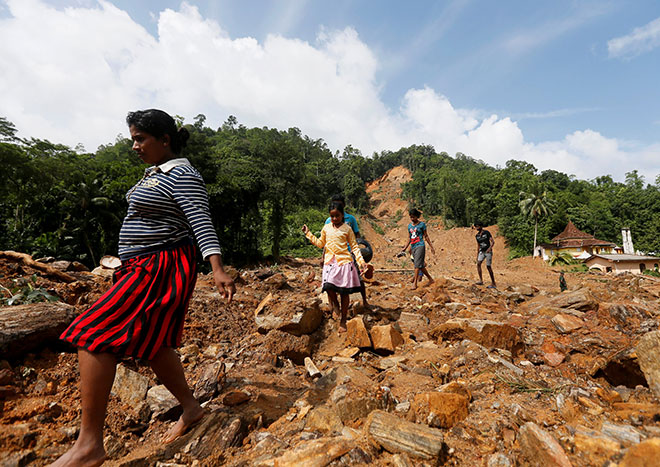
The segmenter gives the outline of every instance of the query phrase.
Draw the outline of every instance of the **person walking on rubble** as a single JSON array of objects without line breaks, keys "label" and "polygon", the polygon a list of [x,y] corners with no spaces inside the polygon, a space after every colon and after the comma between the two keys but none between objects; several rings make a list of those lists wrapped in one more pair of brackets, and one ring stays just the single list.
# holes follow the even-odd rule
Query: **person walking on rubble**
[{"label": "person walking on rubble", "polygon": [[235,284],[224,270],[219,242],[211,221],[206,188],[201,176],[186,158],[177,157],[190,135],[186,129],[177,129],[174,119],[162,110],[151,109],[129,113],[126,120],[133,142],[133,149],[141,160],[149,165],[143,178],[127,192],[128,210],[119,234],[119,254],[122,264],[114,273],[112,287],[62,333],[61,338],[77,347],[81,382],[82,419],[79,435],[73,447],[51,465],[58,466],[90,466],[102,464],[106,457],[103,442],[103,428],[110,391],[114,380],[118,357],[129,356],[148,361],[159,380],[171,391],[183,408],[182,416],[164,435],[163,442],[172,442],[203,418],[205,412],[193,395],[187,383],[179,357],[174,348],[180,346],[185,315],[195,286],[197,272],[195,239],[204,259],[211,263],[215,285],[230,303],[235,292]]},{"label": "person walking on rubble", "polygon": [[479,280],[476,285],[483,285],[482,271],[481,264],[485,260],[487,269],[492,283],[487,287],[496,289],[496,284],[492,267],[493,246],[495,242],[493,237],[490,232],[484,229],[482,222],[477,221],[473,224],[477,231],[476,237],[477,245],[477,269]]},{"label": "person walking on rubble", "polygon": [[[358,269],[351,255],[352,252],[362,272],[367,272],[369,267],[363,259],[352,228],[347,225],[344,220],[344,208],[342,202],[332,201],[329,207],[331,223],[324,225],[319,238],[312,234],[307,225],[303,225],[302,231],[311,243],[324,250],[323,259],[322,290],[328,294],[328,298],[333,310],[333,315],[338,314],[340,319],[338,328],[339,334],[347,330],[346,323],[350,294],[361,291]],[[341,304],[340,304],[336,294],[340,295]]]},{"label": "person walking on rubble", "polygon": [[411,222],[408,226],[408,241],[401,251],[401,253],[405,252],[409,245],[414,266],[414,276],[412,281],[413,285],[411,289],[415,290],[420,279],[425,275],[428,277],[428,285],[434,282],[426,267],[425,260],[425,244],[427,242],[433,254],[436,254],[427,232],[427,228],[426,223],[420,220],[421,212],[413,207],[409,212]]},{"label": "person walking on rubble", "polygon": [[[351,227],[359,244],[361,236],[357,219],[351,214],[344,212],[344,222]],[[369,309],[369,304],[367,299],[365,283],[360,275],[360,290],[363,306],[365,309]],[[331,197],[331,202],[340,202],[345,212],[345,197],[341,194],[336,194]],[[330,224],[332,218],[328,217],[325,222],[325,224]],[[365,261],[370,261],[370,259],[366,257]],[[351,251],[350,245],[348,250]]]}]

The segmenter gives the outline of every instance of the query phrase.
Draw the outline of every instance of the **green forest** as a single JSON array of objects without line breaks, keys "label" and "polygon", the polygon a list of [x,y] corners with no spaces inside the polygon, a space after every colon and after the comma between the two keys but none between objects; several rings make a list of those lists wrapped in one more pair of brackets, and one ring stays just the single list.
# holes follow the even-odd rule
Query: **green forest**
[{"label": "green forest", "polygon": [[[497,224],[508,242],[512,256],[531,255],[534,243],[544,243],[562,231],[570,218],[581,231],[621,244],[621,226],[630,227],[637,250],[660,253],[660,176],[649,184],[634,169],[625,174],[625,182],[617,182],[608,174],[592,180],[580,180],[556,170],[539,171],[531,164],[511,158],[504,167],[494,167],[464,154],[449,155],[423,144],[365,156],[350,144],[341,152],[332,153],[324,141],[303,135],[299,129],[247,128],[231,116],[217,130],[206,126],[205,115],[198,115],[191,124],[184,124],[192,135],[183,153],[200,172],[207,184],[211,209],[226,263],[240,265],[285,255],[305,256],[320,255],[320,250],[309,245],[299,229],[306,222],[314,232],[320,230],[327,215],[327,204],[332,194],[342,192],[346,197],[349,211],[364,214],[370,207],[364,184],[378,178],[394,166],[403,165],[412,171],[414,180],[404,185],[404,197],[427,216],[441,216],[446,227],[469,226],[478,219],[487,225]],[[119,229],[127,207],[124,195],[141,177],[146,167],[131,150],[132,141],[120,137],[92,153],[35,138],[19,138],[16,126],[0,116],[0,162],[4,168],[0,188],[0,250],[22,251],[36,257],[53,256],[59,259],[77,260],[92,268],[104,254],[116,255]]]}]

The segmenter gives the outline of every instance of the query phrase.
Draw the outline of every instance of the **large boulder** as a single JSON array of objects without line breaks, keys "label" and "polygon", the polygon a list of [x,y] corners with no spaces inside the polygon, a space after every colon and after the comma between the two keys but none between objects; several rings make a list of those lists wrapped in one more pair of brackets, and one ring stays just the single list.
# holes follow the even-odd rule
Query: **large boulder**
[{"label": "large boulder", "polygon": [[660,398],[660,331],[654,331],[646,334],[641,338],[636,348],[636,354],[640,367],[649,386],[656,396]]},{"label": "large boulder", "polygon": [[265,334],[273,330],[277,330],[299,336],[312,333],[318,328],[322,321],[323,317],[323,313],[320,307],[320,300],[316,298],[303,298],[297,295],[286,298],[274,296],[270,293],[260,304],[255,311],[255,320],[260,333]]},{"label": "large boulder", "polygon": [[452,318],[436,328],[431,332],[431,336],[439,340],[459,340],[468,339],[489,348],[497,348],[507,350],[515,357],[524,350],[524,344],[517,329],[510,325],[493,321],[465,318]]},{"label": "large boulder", "polygon": [[411,407],[416,423],[425,423],[432,427],[443,428],[450,428],[456,423],[464,419],[468,416],[468,407],[469,403],[466,396],[459,394],[447,392],[429,392],[416,395],[413,400]]}]

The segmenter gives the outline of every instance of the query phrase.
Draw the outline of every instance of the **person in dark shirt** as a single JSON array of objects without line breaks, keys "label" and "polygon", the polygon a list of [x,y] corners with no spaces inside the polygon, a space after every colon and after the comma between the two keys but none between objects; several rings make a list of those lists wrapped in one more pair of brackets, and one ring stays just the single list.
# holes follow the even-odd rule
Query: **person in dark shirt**
[{"label": "person in dark shirt", "polygon": [[495,242],[493,237],[488,230],[483,229],[483,223],[479,221],[475,222],[474,227],[477,231],[476,238],[478,248],[477,249],[477,270],[479,278],[477,285],[483,285],[482,270],[481,265],[484,260],[486,261],[486,267],[490,275],[491,283],[487,288],[496,288],[496,284],[492,267],[492,250]]}]

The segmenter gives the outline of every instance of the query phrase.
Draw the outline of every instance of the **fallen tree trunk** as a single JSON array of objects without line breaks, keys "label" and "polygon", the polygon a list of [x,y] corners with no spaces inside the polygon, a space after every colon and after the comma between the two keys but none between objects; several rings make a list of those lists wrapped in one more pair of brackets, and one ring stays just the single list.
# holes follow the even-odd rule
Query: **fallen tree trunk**
[{"label": "fallen tree trunk", "polygon": [[42,272],[61,281],[69,283],[77,280],[76,278],[43,263],[33,260],[31,256],[27,254],[10,251],[0,251],[0,259],[5,259],[23,264],[27,266]]},{"label": "fallen tree trunk", "polygon": [[30,352],[34,352],[58,340],[59,336],[77,316],[75,308],[64,303],[43,303],[9,306],[0,308],[0,358],[7,359],[19,358]]}]

